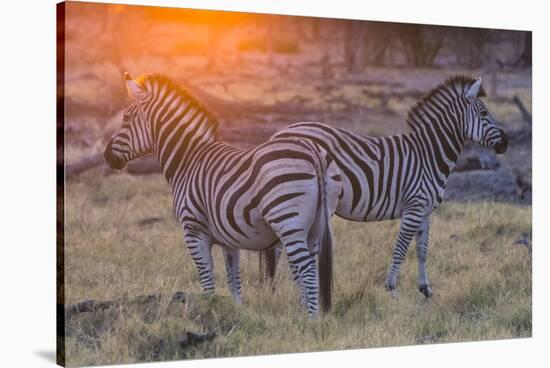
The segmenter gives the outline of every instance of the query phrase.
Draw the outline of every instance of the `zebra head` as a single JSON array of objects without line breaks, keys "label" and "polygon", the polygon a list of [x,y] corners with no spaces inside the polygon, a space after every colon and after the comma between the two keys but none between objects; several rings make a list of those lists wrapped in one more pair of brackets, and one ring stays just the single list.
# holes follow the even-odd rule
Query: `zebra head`
[{"label": "zebra head", "polygon": [[142,83],[133,79],[126,71],[125,73],[126,86],[129,95],[133,102],[124,112],[122,126],[112,136],[104,152],[104,157],[106,162],[112,169],[119,170],[123,168],[127,162],[152,152],[152,131],[150,122],[146,118],[144,112],[144,106],[147,100],[148,94]]},{"label": "zebra head", "polygon": [[485,147],[492,148],[498,154],[503,154],[507,150],[509,139],[505,131],[497,126],[495,120],[485,105],[480,99],[484,94],[481,85],[481,78],[477,78],[471,85],[465,88],[464,95],[466,102],[466,111],[465,118],[464,135],[466,139],[480,144]]}]

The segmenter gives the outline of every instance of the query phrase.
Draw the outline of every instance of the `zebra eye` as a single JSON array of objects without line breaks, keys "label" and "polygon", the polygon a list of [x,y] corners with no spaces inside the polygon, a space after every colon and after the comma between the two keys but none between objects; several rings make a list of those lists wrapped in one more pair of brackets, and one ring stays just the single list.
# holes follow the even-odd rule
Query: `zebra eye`
[{"label": "zebra eye", "polygon": [[125,113],[123,116],[123,122],[127,123],[129,120],[129,115]]},{"label": "zebra eye", "polygon": [[484,118],[488,116],[488,112],[486,110],[482,110],[480,113],[480,116]]}]

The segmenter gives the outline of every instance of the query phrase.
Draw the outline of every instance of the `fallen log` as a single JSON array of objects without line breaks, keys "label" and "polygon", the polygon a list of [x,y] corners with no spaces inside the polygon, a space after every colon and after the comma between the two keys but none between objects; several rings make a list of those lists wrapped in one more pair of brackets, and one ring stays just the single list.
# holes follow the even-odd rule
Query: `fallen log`
[{"label": "fallen log", "polygon": [[511,142],[515,145],[522,144],[530,141],[532,137],[532,133],[531,129],[522,129],[518,130],[515,130],[508,133]]},{"label": "fallen log", "polygon": [[502,167],[497,170],[479,170],[459,172],[454,172],[449,176],[449,180],[445,192],[445,199],[448,200],[463,202],[484,200],[495,201],[514,201],[518,199],[516,178],[510,171]]},{"label": "fallen log", "polygon": [[[65,178],[72,178],[84,172],[103,165],[109,172],[113,172],[105,165],[103,154],[98,153],[82,159],[75,163],[66,165],[65,170]],[[149,174],[160,173],[160,169],[155,157],[151,156],[148,156],[128,163],[125,170],[132,175],[145,175]]]},{"label": "fallen log", "polygon": [[513,102],[516,104],[522,115],[524,121],[530,126],[532,125],[532,117],[522,102],[516,94],[513,98]]},{"label": "fallen log", "polygon": [[454,172],[460,172],[480,170],[496,170],[500,168],[500,163],[498,159],[495,154],[486,150],[475,147],[470,145],[465,149],[463,153],[460,157],[454,169]]},{"label": "fallen log", "polygon": [[161,171],[157,161],[156,157],[149,155],[138,160],[132,161],[127,164],[126,171],[133,175],[145,175],[149,174],[160,173]]},{"label": "fallen log", "polygon": [[460,161],[455,168],[453,172],[460,172],[480,170],[495,170],[500,167],[500,163],[496,159],[496,164],[493,160],[489,161],[484,160],[479,157],[468,157]]},{"label": "fallen log", "polygon": [[516,179],[516,183],[518,187],[518,194],[520,199],[524,199],[529,196],[532,191],[532,177],[530,171],[523,171],[517,168],[512,171]]},{"label": "fallen log", "polygon": [[104,163],[104,159],[103,154],[96,154],[85,158],[77,162],[72,164],[66,165],[65,170],[65,177],[67,178],[72,177],[81,173],[88,170],[92,169],[101,165]]},{"label": "fallen log", "polygon": [[[68,319],[80,313],[91,313],[108,309],[124,305],[125,306],[138,306],[160,301],[163,296],[159,293],[155,294],[145,295],[138,296],[132,299],[120,299],[104,301],[87,300],[73,304],[65,305],[65,317]],[[184,292],[179,291],[171,295],[171,302],[177,302],[184,303],[186,300],[186,296]]]}]

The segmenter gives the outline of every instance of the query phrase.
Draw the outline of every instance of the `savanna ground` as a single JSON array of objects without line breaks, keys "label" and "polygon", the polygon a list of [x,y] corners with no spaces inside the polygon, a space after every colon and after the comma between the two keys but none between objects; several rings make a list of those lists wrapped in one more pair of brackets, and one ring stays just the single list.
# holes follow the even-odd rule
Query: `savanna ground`
[{"label": "savanna ground", "polygon": [[[355,223],[336,218],[332,219],[335,241],[335,282],[332,312],[317,320],[309,320],[299,305],[297,289],[290,278],[287,260],[281,260],[274,293],[259,281],[258,255],[247,251],[242,254],[243,305],[235,306],[227,288],[221,250],[215,247],[216,297],[202,297],[198,276],[171,211],[170,188],[160,174],[138,176],[99,167],[65,180],[64,303],[72,304],[88,300],[132,300],[140,295],[186,293],[185,303],[170,303],[169,297],[137,307],[127,303],[102,311],[78,314],[66,320],[65,341],[66,364],[73,366],[282,353],[529,337],[532,332],[531,301],[531,197],[518,194],[517,178],[531,178],[531,151],[530,128],[513,100],[516,95],[531,112],[531,68],[513,66],[521,52],[523,35],[510,31],[435,27],[369,22],[365,31],[364,22],[328,19],[234,14],[223,21],[227,14],[100,4],[68,3],[65,27],[65,132],[64,164],[70,165],[104,150],[106,139],[120,125],[123,108],[128,105],[122,73],[162,72],[198,92],[220,119],[220,138],[234,145],[251,146],[265,140],[274,132],[296,121],[318,121],[373,136],[405,133],[406,111],[425,93],[452,75],[483,76],[487,107],[506,131],[528,133],[523,140],[512,140],[508,152],[497,158],[498,169],[451,174],[448,190],[457,201],[446,201],[434,212],[428,266],[434,297],[428,301],[416,289],[417,260],[413,244],[402,270],[396,299],[389,297],[383,285],[398,229],[398,221]],[[215,339],[183,348],[174,343],[188,332],[203,333],[215,331]],[[409,56],[415,41],[422,41],[417,50],[437,50],[434,62],[420,65]],[[388,45],[382,59],[371,58],[380,45]]]},{"label": "savanna ground", "polygon": [[[186,303],[169,303],[168,299],[139,308],[121,306],[112,310],[76,315],[67,322],[66,356],[68,366],[148,361],[298,352],[527,337],[531,337],[531,257],[527,247],[515,244],[519,234],[531,232],[531,207],[489,202],[465,203],[446,202],[434,213],[429,269],[435,296],[427,301],[416,289],[417,261],[412,245],[401,273],[398,298],[392,299],[384,289],[383,282],[398,229],[398,221],[363,224],[333,218],[335,242],[335,283],[332,312],[318,320],[309,320],[299,305],[297,291],[290,277],[286,260],[281,259],[275,293],[260,283],[256,253],[243,252],[241,262],[244,304],[240,307],[234,304],[227,288],[221,250],[214,247],[217,292],[215,297],[202,297],[197,273],[183,241],[181,231],[172,216],[170,190],[161,175],[135,177],[122,173],[104,177],[91,171],[67,185],[65,269],[66,301],[69,305],[86,299],[108,300],[160,292],[165,296],[181,290],[188,294]],[[168,344],[159,353],[158,342],[178,340],[186,331],[201,332],[216,331],[214,340],[184,349]]]}]

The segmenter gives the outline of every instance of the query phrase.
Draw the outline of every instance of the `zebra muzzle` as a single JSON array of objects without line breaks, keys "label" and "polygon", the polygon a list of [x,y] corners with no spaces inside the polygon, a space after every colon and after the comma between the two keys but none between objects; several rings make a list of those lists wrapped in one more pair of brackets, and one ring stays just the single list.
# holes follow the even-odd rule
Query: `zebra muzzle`
[{"label": "zebra muzzle", "polygon": [[501,154],[505,153],[508,147],[509,141],[508,135],[503,131],[505,130],[501,130],[500,135],[500,142],[499,142],[495,145],[494,149],[497,154]]},{"label": "zebra muzzle", "polygon": [[111,143],[110,141],[104,152],[104,157],[105,161],[110,168],[116,170],[118,170],[122,169],[125,165],[125,161],[121,158],[113,154],[111,147]]}]

